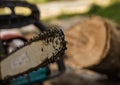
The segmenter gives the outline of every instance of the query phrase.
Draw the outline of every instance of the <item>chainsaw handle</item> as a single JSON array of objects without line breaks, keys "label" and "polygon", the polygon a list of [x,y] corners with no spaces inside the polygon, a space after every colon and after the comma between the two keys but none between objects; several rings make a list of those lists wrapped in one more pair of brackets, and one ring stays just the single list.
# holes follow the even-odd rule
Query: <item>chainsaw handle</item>
[{"label": "chainsaw handle", "polygon": [[[31,4],[30,4],[24,1],[10,1],[6,0],[8,1],[0,1],[0,8],[2,8],[6,7],[10,8],[12,13],[7,15],[0,15],[0,21],[3,21],[1,22],[0,23],[0,29],[7,28],[5,29],[12,28],[17,28],[27,25],[36,23],[38,20],[39,22],[40,14],[38,9],[35,5]],[[14,10],[15,6],[16,8],[18,6],[25,7],[30,9],[31,10],[31,14],[27,16],[21,15],[16,14]]]},{"label": "chainsaw handle", "polygon": [[17,15],[15,13],[14,8],[18,6],[25,7],[29,8],[32,12],[30,16],[32,16],[36,18],[37,19],[39,19],[39,11],[35,5],[27,3],[28,2],[22,1],[11,1],[7,0],[5,1],[1,1],[0,4],[0,8],[2,8],[7,7],[11,9],[12,15],[15,15],[13,14]]}]

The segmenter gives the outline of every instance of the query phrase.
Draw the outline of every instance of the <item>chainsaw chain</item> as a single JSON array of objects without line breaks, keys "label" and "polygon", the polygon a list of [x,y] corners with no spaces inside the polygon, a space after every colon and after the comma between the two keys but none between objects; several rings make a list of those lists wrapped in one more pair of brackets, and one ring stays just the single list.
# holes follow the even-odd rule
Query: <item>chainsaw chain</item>
[{"label": "chainsaw chain", "polygon": [[[66,49],[66,43],[63,31],[59,28],[56,26],[52,27],[55,29],[50,29],[42,33],[40,33],[32,38],[32,39],[27,42],[22,46],[16,49],[16,50],[9,54],[7,56],[5,59],[9,57],[8,56],[14,53],[20,49],[32,43],[33,42],[40,41],[41,40],[45,40],[46,42],[46,46],[47,44],[47,43],[51,43],[52,42],[53,44],[54,39],[57,38],[59,38],[60,42],[61,47],[60,45],[59,50],[57,48],[56,51],[58,51],[58,53],[57,54],[53,54],[50,58],[51,59],[48,58],[41,64],[37,67],[33,68],[35,69],[30,69],[30,70],[25,72],[11,77],[11,76],[6,77],[4,80],[4,81],[8,81],[12,79],[14,79],[20,76],[22,76],[26,74],[28,74],[33,71],[38,70],[38,69],[47,65],[50,63],[52,63],[58,60],[60,56],[61,57],[64,53],[64,52]],[[54,42],[56,45],[59,43],[55,42]],[[56,47],[57,46],[54,46],[54,50]]]}]

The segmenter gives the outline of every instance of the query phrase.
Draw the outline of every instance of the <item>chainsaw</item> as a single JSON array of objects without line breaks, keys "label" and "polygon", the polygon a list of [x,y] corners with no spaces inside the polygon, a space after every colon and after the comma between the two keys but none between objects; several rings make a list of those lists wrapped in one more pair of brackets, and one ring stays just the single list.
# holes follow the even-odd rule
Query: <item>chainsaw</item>
[{"label": "chainsaw", "polygon": [[[59,57],[63,55],[65,50],[66,50],[66,43],[63,31],[57,26],[54,26],[50,29],[42,24],[39,20],[39,12],[37,8],[33,5],[26,2],[20,1],[1,1],[0,4],[0,8],[2,8],[6,7],[10,8],[12,14],[4,15],[4,19],[0,14],[0,20],[3,22],[0,22],[0,29],[6,29],[19,28],[30,24],[34,24],[36,27],[40,29],[41,33],[37,34],[32,38],[16,49],[9,53],[7,51],[7,53],[3,51],[1,54],[0,65],[0,79],[4,81],[6,81],[17,78],[17,77],[22,76],[31,72],[37,71],[39,68],[44,67],[53,62],[57,61],[59,58]],[[30,8],[32,12],[31,13],[29,16],[19,15],[15,13],[15,6],[20,6]],[[20,23],[23,21],[24,21],[24,23]],[[0,44],[2,43],[0,40]],[[0,39],[2,38],[1,36]],[[1,48],[2,50],[2,47]]]}]

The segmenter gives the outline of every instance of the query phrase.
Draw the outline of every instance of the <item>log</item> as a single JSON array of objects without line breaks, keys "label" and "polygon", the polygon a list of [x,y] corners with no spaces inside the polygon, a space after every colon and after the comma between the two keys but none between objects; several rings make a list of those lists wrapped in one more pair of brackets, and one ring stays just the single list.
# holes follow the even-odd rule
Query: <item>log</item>
[{"label": "log", "polygon": [[107,74],[110,77],[118,77],[120,74],[120,31],[119,26],[114,23],[111,21],[103,18],[99,16],[92,16],[85,18],[82,22],[78,23],[77,23],[71,27],[69,29],[65,31],[66,40],[68,41],[68,46],[67,44],[68,49],[66,52],[67,57],[66,63],[74,67],[75,68],[85,68],[90,69],[103,74]]}]

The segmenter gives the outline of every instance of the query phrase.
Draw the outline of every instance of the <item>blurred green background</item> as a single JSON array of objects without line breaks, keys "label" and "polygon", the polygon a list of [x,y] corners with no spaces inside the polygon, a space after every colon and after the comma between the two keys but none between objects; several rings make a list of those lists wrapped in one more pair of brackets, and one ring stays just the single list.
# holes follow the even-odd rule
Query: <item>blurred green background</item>
[{"label": "blurred green background", "polygon": [[93,4],[91,8],[88,12],[81,14],[82,13],[78,14],[73,14],[63,15],[65,14],[57,16],[57,18],[61,19],[65,18],[74,17],[72,16],[77,16],[81,15],[79,16],[84,15],[93,15],[93,14],[102,16],[103,17],[110,19],[118,23],[119,25],[120,23],[120,0],[111,0],[110,4],[106,7],[103,7],[96,4]]},{"label": "blurred green background", "polygon": [[[94,14],[99,15],[112,20],[118,23],[119,25],[120,23],[120,0],[84,0],[89,2],[91,1],[95,3],[92,4],[92,6],[88,12],[84,13],[73,13],[75,14],[71,13],[73,14],[68,14],[62,13],[59,15],[54,17],[54,19],[65,19],[76,16],[81,16]],[[43,4],[55,1],[59,2],[58,3],[62,1],[76,1],[74,0],[26,0],[29,2],[37,4],[40,4],[45,3]],[[102,2],[106,2],[104,1],[108,2],[107,6],[102,6],[102,3],[98,3],[101,1]],[[49,21],[50,20],[51,20],[51,18],[49,19],[45,19]],[[84,1],[83,0],[82,0],[78,0],[80,1]]]},{"label": "blurred green background", "polygon": [[[41,17],[43,17],[42,20],[45,21],[49,21],[55,19],[66,19],[76,16],[81,16],[90,15],[94,14],[99,15],[112,20],[118,23],[119,25],[120,23],[120,0],[26,0],[26,1],[31,3],[36,4],[41,12]],[[72,4],[72,2],[76,2],[77,5],[76,6],[78,6],[79,10],[78,8],[76,13],[74,9],[74,12],[72,9],[73,9],[74,8],[75,4],[74,6],[73,4],[73,8],[70,9],[72,10],[70,10],[67,9],[67,7],[63,7],[67,4],[72,7],[72,6],[72,5],[70,5],[70,1]],[[0,14],[5,10],[1,9],[0,9]],[[79,5],[83,5],[84,3],[83,9],[79,7],[81,6]],[[26,14],[27,13],[25,9],[25,12],[22,12],[22,14]],[[82,3],[83,4],[77,4],[78,2],[78,1]],[[61,6],[62,4],[62,7],[59,7],[59,5]],[[67,13],[67,10],[69,11]],[[80,8],[80,13],[79,11]],[[57,10],[62,10],[60,11]],[[30,13],[29,10],[28,12]],[[64,10],[65,8],[66,10]],[[22,11],[24,11],[23,9]],[[82,13],[81,11],[82,9]],[[19,10],[18,11],[19,13]],[[54,10],[56,11],[53,11]]]}]

